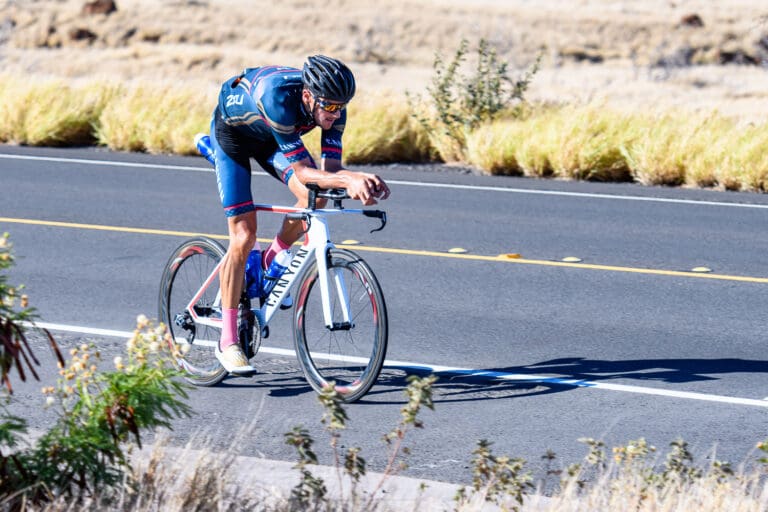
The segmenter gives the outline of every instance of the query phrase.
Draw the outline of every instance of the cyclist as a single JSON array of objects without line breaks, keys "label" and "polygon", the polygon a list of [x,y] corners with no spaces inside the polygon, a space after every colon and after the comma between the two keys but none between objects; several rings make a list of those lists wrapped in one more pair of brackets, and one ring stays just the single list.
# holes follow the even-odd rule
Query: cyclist
[{"label": "cyclist", "polygon": [[[385,199],[391,194],[385,182],[376,175],[342,168],[342,135],[346,120],[346,106],[355,94],[356,86],[354,76],[348,67],[340,61],[323,55],[308,57],[301,70],[283,66],[267,66],[247,69],[223,83],[211,124],[210,140],[203,135],[203,146],[209,142],[216,171],[219,193],[228,223],[229,246],[220,271],[223,326],[215,356],[230,373],[247,373],[253,370],[238,343],[237,314],[246,260],[256,241],[257,222],[250,186],[250,157],[267,172],[284,183],[297,198],[297,206],[306,207],[308,199],[306,183],[315,182],[322,188],[345,188],[353,199],[358,199],[365,205],[375,205],[378,199]],[[277,253],[288,248],[299,239],[304,230],[302,222],[285,218],[280,231],[264,253],[262,265],[266,268]],[[318,126],[322,129],[320,167],[316,164],[299,137]]]}]

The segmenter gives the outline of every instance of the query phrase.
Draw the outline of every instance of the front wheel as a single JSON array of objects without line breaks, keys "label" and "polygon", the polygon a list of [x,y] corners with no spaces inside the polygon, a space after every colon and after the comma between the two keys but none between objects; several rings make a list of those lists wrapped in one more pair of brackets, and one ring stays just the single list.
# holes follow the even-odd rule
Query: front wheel
[{"label": "front wheel", "polygon": [[352,251],[332,249],[328,257],[329,300],[327,305],[331,323],[327,324],[323,310],[323,303],[317,261],[308,269],[300,281],[294,314],[294,337],[297,355],[308,383],[318,392],[331,383],[346,403],[354,402],[366,394],[376,381],[384,363],[388,338],[388,323],[386,307],[380,286],[368,264]]}]

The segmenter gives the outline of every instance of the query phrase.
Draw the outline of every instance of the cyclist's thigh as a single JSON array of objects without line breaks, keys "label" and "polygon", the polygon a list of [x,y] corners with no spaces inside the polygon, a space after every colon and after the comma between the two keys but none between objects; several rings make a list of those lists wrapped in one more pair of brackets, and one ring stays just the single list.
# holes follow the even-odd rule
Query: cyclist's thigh
[{"label": "cyclist's thigh", "polygon": [[[263,156],[265,157],[257,156],[256,159],[260,166],[271,175],[282,182],[287,185],[294,174],[294,170],[288,160],[275,144],[274,149]],[[311,156],[310,157],[311,165],[316,166]]]},{"label": "cyclist's thigh", "polygon": [[251,192],[251,173],[247,140],[226,127],[216,126],[212,122],[211,141],[215,152],[216,164],[216,172],[220,198],[227,217],[231,217],[249,212],[254,210],[253,198]]}]

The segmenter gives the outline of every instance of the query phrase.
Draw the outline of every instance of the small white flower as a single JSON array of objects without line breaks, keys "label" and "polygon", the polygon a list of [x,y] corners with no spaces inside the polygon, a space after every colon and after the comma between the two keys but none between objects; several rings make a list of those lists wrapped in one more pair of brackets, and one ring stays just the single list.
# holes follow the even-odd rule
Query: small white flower
[{"label": "small white flower", "polygon": [[154,341],[149,344],[149,348],[150,352],[154,353],[158,351],[160,348],[160,344],[156,341]]},{"label": "small white flower", "polygon": [[137,316],[136,322],[138,327],[141,328],[145,327],[149,322],[148,318],[143,314],[141,314]]},{"label": "small white flower", "polygon": [[116,356],[113,361],[114,364],[116,368],[120,369],[123,365],[123,361],[122,357],[118,356]]},{"label": "small white flower", "polygon": [[56,401],[56,399],[52,396],[48,396],[46,400],[46,406],[49,407],[54,405]]}]

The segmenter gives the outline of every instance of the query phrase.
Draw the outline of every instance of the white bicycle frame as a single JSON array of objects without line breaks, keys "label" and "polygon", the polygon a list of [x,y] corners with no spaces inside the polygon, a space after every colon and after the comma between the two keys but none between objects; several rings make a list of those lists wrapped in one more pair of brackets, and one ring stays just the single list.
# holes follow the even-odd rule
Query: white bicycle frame
[{"label": "white bicycle frame", "polygon": [[[317,262],[319,281],[325,325],[330,329],[334,327],[330,291],[332,285],[337,294],[343,322],[347,324],[351,322],[349,307],[349,299],[343,276],[339,271],[330,276],[328,266],[328,254],[335,246],[330,240],[330,233],[328,225],[328,217],[335,215],[364,214],[364,209],[308,209],[258,204],[256,212],[262,211],[287,214],[297,218],[304,218],[308,225],[304,243],[299,247],[286,270],[265,299],[260,309],[253,307],[253,311],[258,314],[261,327],[267,326],[287,293],[293,289],[298,279],[313,261]],[[221,329],[222,319],[199,316],[194,306],[216,279],[224,259],[222,258],[187,305],[186,310],[196,324],[205,325]],[[218,289],[212,308],[221,308],[221,290]],[[196,340],[195,344],[216,346],[217,340]]]}]

